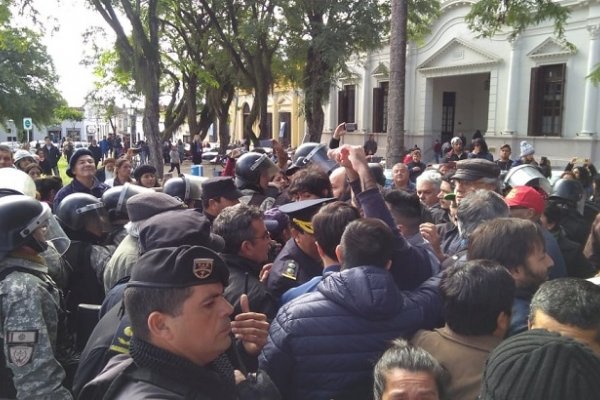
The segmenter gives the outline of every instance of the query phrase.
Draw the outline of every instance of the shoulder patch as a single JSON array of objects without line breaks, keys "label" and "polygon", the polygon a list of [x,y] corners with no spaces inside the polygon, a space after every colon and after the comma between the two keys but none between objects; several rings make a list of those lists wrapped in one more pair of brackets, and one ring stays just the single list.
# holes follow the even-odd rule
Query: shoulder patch
[{"label": "shoulder patch", "polygon": [[8,344],[7,347],[9,359],[9,363],[14,365],[18,367],[22,367],[30,362],[32,358],[34,348],[33,344],[30,345],[26,344],[22,345]]},{"label": "shoulder patch", "polygon": [[286,262],[284,270],[282,273],[282,276],[293,280],[297,280],[298,268],[298,263],[294,260],[290,260]]},{"label": "shoulder patch", "polygon": [[7,344],[33,344],[37,342],[38,332],[37,330],[32,330],[28,331],[8,331],[7,334],[7,341],[6,339]]}]

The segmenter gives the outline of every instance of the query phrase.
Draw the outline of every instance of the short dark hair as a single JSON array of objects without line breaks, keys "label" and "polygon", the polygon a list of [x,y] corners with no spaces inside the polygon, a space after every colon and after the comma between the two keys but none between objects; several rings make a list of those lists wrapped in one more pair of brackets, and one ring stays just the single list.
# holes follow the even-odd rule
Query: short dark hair
[{"label": "short dark hair", "polygon": [[392,346],[381,356],[374,368],[374,382],[373,395],[375,400],[381,400],[383,394],[386,388],[387,375],[391,370],[396,369],[406,370],[412,372],[423,372],[431,374],[436,383],[438,394],[440,399],[445,399],[447,388],[449,381],[449,375],[442,365],[430,354],[426,350],[411,345],[403,339],[397,339],[392,342]]},{"label": "short dark hair", "polygon": [[347,225],[351,222],[360,218],[360,213],[358,209],[348,203],[340,201],[328,204],[322,207],[312,219],[312,223],[314,231],[314,237],[325,254],[332,259],[337,260],[335,249],[340,243],[342,235]]},{"label": "short dark hair", "polygon": [[124,301],[125,309],[130,319],[133,332],[136,337],[148,342],[150,334],[147,323],[149,315],[155,311],[174,316],[181,315],[183,304],[193,293],[193,287],[183,288],[156,288],[126,287],[124,294]]},{"label": "short dark hair", "polygon": [[394,246],[394,236],[390,228],[381,220],[374,218],[366,218],[352,221],[346,228],[342,236],[340,245],[341,245],[343,257],[343,263],[342,267],[345,269],[361,266],[368,266],[385,267],[392,257]]},{"label": "short dark hair", "polygon": [[63,186],[62,179],[58,176],[46,176],[35,179],[36,190],[38,191],[42,200],[46,200],[49,199],[50,193],[53,189],[57,193]]},{"label": "short dark hair", "polygon": [[529,321],[533,322],[536,310],[541,311],[562,324],[576,327],[582,329],[596,329],[596,341],[600,342],[600,286],[586,280],[577,278],[560,278],[543,283],[533,297],[530,306],[530,310]]},{"label": "short dark hair", "polygon": [[244,241],[254,239],[255,233],[252,224],[253,220],[262,220],[264,216],[263,212],[258,207],[242,204],[238,204],[222,210],[214,221],[212,229],[213,233],[222,236],[225,242],[223,253],[230,254],[238,254],[241,246]]},{"label": "short dark hair", "polygon": [[500,263],[510,271],[514,271],[518,266],[522,266],[526,264],[526,258],[537,248],[545,249],[545,242],[542,231],[542,227],[536,223],[528,220],[515,218],[497,218],[479,226],[470,236],[468,247],[468,259],[486,259],[493,260]]},{"label": "short dark hair", "polygon": [[508,150],[512,151],[511,146],[509,144],[505,144],[501,146],[500,149],[504,149],[508,148]]},{"label": "short dark hair", "polygon": [[425,212],[425,208],[420,201],[419,196],[415,193],[410,193],[400,190],[393,190],[386,193],[384,197],[386,202],[389,206],[392,215],[397,225],[401,219],[403,223],[408,223],[412,229],[419,226],[422,222],[426,222],[427,213]]},{"label": "short dark hair", "polygon": [[444,302],[444,311],[445,321],[452,330],[458,334],[471,336],[480,335],[491,335],[497,328],[497,317],[502,312],[510,316],[515,294],[515,281],[504,267],[495,261],[485,260],[472,260],[462,264],[453,266],[444,272],[439,289]]},{"label": "short dark hair", "polygon": [[290,185],[288,188],[288,193],[292,196],[305,192],[312,194],[321,198],[333,197],[332,187],[327,174],[319,167],[315,165],[309,165],[309,166],[295,173],[292,177]]}]

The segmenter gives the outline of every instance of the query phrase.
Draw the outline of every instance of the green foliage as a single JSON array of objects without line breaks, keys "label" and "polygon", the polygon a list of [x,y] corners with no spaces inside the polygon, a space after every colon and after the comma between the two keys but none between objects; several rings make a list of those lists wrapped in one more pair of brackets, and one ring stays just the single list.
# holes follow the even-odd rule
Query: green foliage
[{"label": "green foliage", "polygon": [[560,39],[564,39],[565,27],[570,11],[565,7],[552,0],[480,0],[473,5],[469,14],[465,17],[470,29],[484,37],[490,37],[505,28],[510,28],[510,37],[515,37],[529,26],[534,26],[546,20],[550,20],[554,21],[554,27],[556,36]]},{"label": "green foliage", "polygon": [[593,70],[586,78],[590,79],[592,83],[596,86],[600,85],[600,63],[596,65]]},{"label": "green foliage", "polygon": [[408,39],[420,44],[431,31],[431,27],[435,21],[440,15],[440,0],[408,0],[408,12],[407,31]]},{"label": "green foliage", "polygon": [[65,105],[58,107],[54,112],[54,116],[56,119],[56,121],[75,121],[79,122],[83,120],[84,116],[82,109],[73,107],[69,107]]}]

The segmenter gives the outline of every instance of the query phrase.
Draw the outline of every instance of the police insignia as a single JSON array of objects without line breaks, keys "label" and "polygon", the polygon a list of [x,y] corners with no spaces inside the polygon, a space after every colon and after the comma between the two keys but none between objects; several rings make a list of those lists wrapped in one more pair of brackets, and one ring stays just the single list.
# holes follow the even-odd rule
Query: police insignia
[{"label": "police insignia", "polygon": [[33,349],[34,349],[33,345],[9,345],[8,347],[9,363],[11,363],[18,367],[21,367],[27,364],[31,361],[33,353]]},{"label": "police insignia", "polygon": [[211,274],[213,269],[213,264],[214,260],[210,258],[198,258],[194,260],[193,273],[196,277],[200,279],[204,279],[208,278]]},{"label": "police insignia", "polygon": [[297,280],[298,268],[298,264],[293,260],[289,260],[286,264],[284,271],[282,272],[282,276],[293,280]]}]

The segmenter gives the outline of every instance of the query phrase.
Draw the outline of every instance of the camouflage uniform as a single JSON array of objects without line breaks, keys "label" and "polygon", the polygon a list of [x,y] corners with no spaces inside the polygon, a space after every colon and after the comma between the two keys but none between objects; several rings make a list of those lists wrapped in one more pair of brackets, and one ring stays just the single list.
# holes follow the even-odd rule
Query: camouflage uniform
[{"label": "camouflage uniform", "polygon": [[60,310],[60,292],[48,274],[48,270],[41,257],[17,258],[10,256],[0,261],[0,273],[4,268],[16,267],[33,270],[36,274],[19,271],[15,271],[7,275],[0,283],[0,338],[3,343],[3,354],[5,358],[5,365],[0,365],[0,398],[7,397],[10,389],[6,383],[7,372],[12,372],[12,381],[17,390],[17,399],[72,399],[72,395],[62,384],[65,377],[65,372],[55,356]]}]

